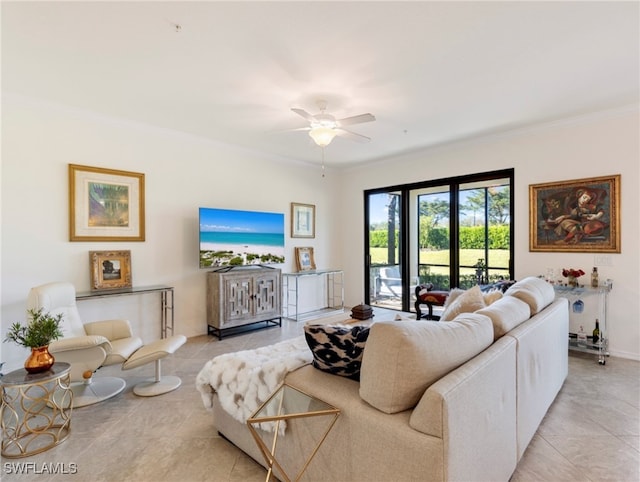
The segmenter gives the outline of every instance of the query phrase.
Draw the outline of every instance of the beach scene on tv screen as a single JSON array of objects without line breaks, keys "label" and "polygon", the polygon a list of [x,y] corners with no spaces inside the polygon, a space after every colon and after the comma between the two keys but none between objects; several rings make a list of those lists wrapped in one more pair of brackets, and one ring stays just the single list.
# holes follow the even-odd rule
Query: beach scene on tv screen
[{"label": "beach scene on tv screen", "polygon": [[200,208],[199,216],[200,226],[200,268],[231,266],[274,264],[283,263],[285,259],[284,213],[274,213],[206,208]]}]

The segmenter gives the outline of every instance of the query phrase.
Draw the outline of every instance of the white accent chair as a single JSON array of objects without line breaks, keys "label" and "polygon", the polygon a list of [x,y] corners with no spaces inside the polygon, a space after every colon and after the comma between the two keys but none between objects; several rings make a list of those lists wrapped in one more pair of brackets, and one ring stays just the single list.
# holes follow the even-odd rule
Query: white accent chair
[{"label": "white accent chair", "polygon": [[[396,266],[389,267],[380,268],[378,282],[377,296],[381,297],[400,298],[402,297],[402,279],[400,275],[400,269]],[[418,277],[411,277],[410,282],[410,291],[412,294],[418,282]]]},{"label": "white accent chair", "polygon": [[379,282],[380,280],[379,294],[385,296],[390,296],[396,298],[400,298],[402,294],[402,289],[401,285],[402,281],[398,267],[386,267],[380,269]]},{"label": "white accent chair", "polygon": [[27,299],[27,309],[42,309],[53,314],[61,313],[63,317],[61,328],[64,337],[50,343],[49,349],[56,361],[71,363],[70,373],[73,395],[73,407],[79,407],[94,404],[112,397],[123,391],[127,383],[123,379],[115,377],[93,377],[93,373],[102,366],[121,364],[123,370],[135,368],[153,361],[156,365],[156,374],[155,379],[137,384],[132,391],[138,396],[155,396],[174,390],[180,386],[181,382],[180,378],[173,376],[161,377],[160,364],[161,359],[174,352],[187,341],[185,336],[177,335],[155,341],[143,346],[142,339],[133,336],[129,320],[113,320],[99,321],[83,324],[76,305],[75,287],[69,282],[54,282],[32,288]]}]

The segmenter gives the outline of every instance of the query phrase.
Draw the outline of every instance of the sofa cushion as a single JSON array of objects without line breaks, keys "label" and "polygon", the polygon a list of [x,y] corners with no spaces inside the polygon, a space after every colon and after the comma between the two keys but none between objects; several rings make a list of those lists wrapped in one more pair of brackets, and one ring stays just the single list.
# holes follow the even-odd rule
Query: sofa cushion
[{"label": "sofa cushion", "polygon": [[530,315],[534,316],[555,300],[555,293],[552,285],[540,278],[534,277],[527,277],[511,286],[505,293],[505,296],[515,296],[529,305],[530,309]]},{"label": "sofa cushion", "polygon": [[313,366],[318,369],[332,374],[346,377],[359,381],[363,351],[369,334],[369,326],[357,326],[351,327],[316,324],[310,324],[304,326],[305,338],[313,355]]},{"label": "sofa cushion", "polygon": [[503,292],[498,289],[494,289],[489,291],[483,292],[483,299],[486,306],[488,306],[497,301],[503,297]]},{"label": "sofa cushion", "polygon": [[494,340],[496,340],[523,322],[530,318],[530,308],[528,304],[514,296],[505,296],[488,306],[477,311],[476,313],[486,315],[492,320],[494,332]]},{"label": "sofa cushion", "polygon": [[461,313],[467,313],[474,312],[486,306],[484,300],[483,293],[477,285],[461,293],[459,291],[454,290],[450,296],[453,300],[447,304],[440,318],[441,321],[448,321],[452,320]]},{"label": "sofa cushion", "polygon": [[413,322],[399,321],[379,322],[372,325],[363,356],[360,383],[360,397],[376,408],[386,413],[395,413],[414,407],[420,399],[427,387],[445,375],[482,351],[493,342],[493,329],[491,320],[486,316],[473,313],[460,314],[455,320],[446,323],[423,320],[417,320]]}]

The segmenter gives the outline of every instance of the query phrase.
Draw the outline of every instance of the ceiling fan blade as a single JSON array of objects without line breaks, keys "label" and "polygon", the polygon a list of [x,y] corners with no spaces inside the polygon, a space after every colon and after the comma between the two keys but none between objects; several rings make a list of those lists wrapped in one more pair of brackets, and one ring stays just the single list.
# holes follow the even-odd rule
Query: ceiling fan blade
[{"label": "ceiling fan blade", "polygon": [[336,121],[337,125],[340,126],[350,125],[374,121],[376,120],[375,116],[369,113],[365,113],[367,114],[363,114],[342,119]]},{"label": "ceiling fan blade", "polygon": [[371,138],[360,134],[355,133],[351,131],[340,128],[335,129],[337,135],[344,138],[354,141],[362,143],[366,143],[371,141]]},{"label": "ceiling fan blade", "polygon": [[314,122],[316,120],[315,117],[303,109],[295,108],[290,109],[310,122]]}]

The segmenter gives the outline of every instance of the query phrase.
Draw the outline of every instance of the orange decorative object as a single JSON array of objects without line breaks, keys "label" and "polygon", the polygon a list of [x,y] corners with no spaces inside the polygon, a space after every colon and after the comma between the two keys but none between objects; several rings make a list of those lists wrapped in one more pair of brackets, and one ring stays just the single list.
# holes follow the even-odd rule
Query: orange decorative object
[{"label": "orange decorative object", "polygon": [[433,292],[429,293],[425,296],[420,296],[420,300],[426,303],[431,303],[435,305],[443,305],[447,298],[449,293],[447,292],[441,291],[439,292]]},{"label": "orange decorative object", "polygon": [[53,365],[55,361],[54,357],[48,350],[48,345],[46,346],[31,348],[31,354],[24,363],[24,367],[27,372],[31,374],[40,373],[49,370]]}]

